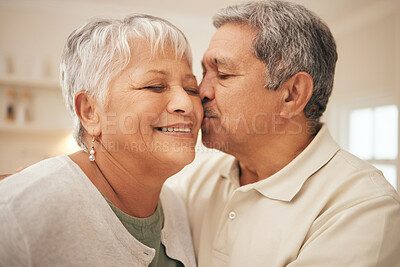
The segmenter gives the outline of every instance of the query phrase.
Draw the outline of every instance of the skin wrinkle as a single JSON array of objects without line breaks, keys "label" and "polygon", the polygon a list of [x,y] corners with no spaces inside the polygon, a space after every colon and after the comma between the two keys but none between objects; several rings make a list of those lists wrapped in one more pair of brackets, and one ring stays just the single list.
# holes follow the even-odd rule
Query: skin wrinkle
[{"label": "skin wrinkle", "polygon": [[[203,143],[208,147],[217,147],[225,152],[233,155],[239,160],[242,172],[241,181],[242,185],[270,176],[289,162],[314,138],[302,130],[299,134],[302,141],[297,143],[294,150],[280,146],[282,133],[289,130],[298,129],[298,125],[305,123],[305,119],[301,116],[288,124],[280,115],[287,104],[287,92],[294,82],[307,74],[300,74],[284,83],[279,90],[265,90],[264,81],[265,66],[263,62],[254,56],[251,43],[256,32],[252,31],[250,27],[234,23],[229,23],[219,28],[217,32],[212,39],[203,59],[204,77],[200,85],[200,94],[205,112],[205,118],[202,126],[203,136]],[[236,68],[230,76],[224,77],[225,69],[216,63],[221,62],[221,58],[223,63],[237,62]],[[270,151],[280,150],[280,155],[260,154],[264,146],[268,146]],[[260,161],[269,162],[268,166],[257,166]],[[267,127],[267,131],[255,134],[255,132]],[[249,94],[249,84],[253,93]],[[287,114],[289,119],[294,115]],[[258,157],[265,160],[254,160]],[[268,143],[264,140],[268,135]],[[286,128],[290,123],[294,124]],[[237,42],[232,40],[242,40]]]},{"label": "skin wrinkle", "polygon": [[[163,53],[151,54],[148,42],[136,37],[132,60],[122,72],[114,78],[109,87],[109,105],[102,107],[100,102],[94,105],[93,112],[98,113],[101,132],[96,144],[96,159],[103,182],[97,178],[93,182],[99,189],[114,205],[127,214],[137,217],[146,217],[152,214],[156,207],[161,188],[166,178],[174,174],[194,159],[196,137],[202,118],[201,101],[197,94],[197,82],[186,59],[176,60],[173,48],[166,46]],[[184,122],[192,124],[192,137],[185,139],[176,138],[174,134],[166,134],[157,129],[165,126]],[[123,127],[134,130],[128,133],[118,125],[125,116],[135,116]],[[90,136],[86,136],[86,142],[90,143]],[[151,87],[163,85],[161,89]]]},{"label": "skin wrinkle", "polygon": [[65,46],[60,67],[60,81],[67,107],[73,118],[73,135],[79,145],[87,152],[87,146],[84,140],[84,136],[85,132],[79,120],[76,116],[74,110],[74,95],[83,90],[103,104],[107,105],[108,92],[108,83],[123,69],[124,69],[130,60],[130,49],[131,45],[128,40],[140,36],[144,40],[150,41],[150,50],[152,54],[160,48],[166,47],[164,43],[173,47],[175,54],[177,60],[183,56],[188,62],[191,70],[192,60],[191,51],[186,38],[180,30],[168,22],[159,18],[154,19],[152,16],[138,14],[129,16],[123,20],[100,19],[96,18],[74,31],[70,36]]},{"label": "skin wrinkle", "polygon": [[310,74],[314,81],[314,93],[304,111],[308,119],[313,120],[317,123],[325,110],[333,85],[333,79],[337,57],[336,50],[336,45],[328,26],[313,13],[304,8],[291,3],[282,4],[278,2],[267,3],[248,2],[239,7],[233,6],[220,10],[213,18],[213,24],[217,29],[228,22],[240,25],[248,25],[257,32],[253,44],[254,54],[265,63],[265,84],[268,89],[275,90],[280,87],[282,83],[298,72],[304,71]]}]

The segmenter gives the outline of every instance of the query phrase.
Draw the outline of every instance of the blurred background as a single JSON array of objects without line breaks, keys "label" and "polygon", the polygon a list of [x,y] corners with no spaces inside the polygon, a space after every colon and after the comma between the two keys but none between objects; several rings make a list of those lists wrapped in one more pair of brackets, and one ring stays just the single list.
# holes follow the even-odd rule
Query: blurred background
[{"label": "blurred background", "polygon": [[[214,30],[210,19],[218,8],[242,2],[238,0],[207,0],[195,1],[173,0],[166,1],[158,0],[29,0],[0,0],[0,174],[13,172],[21,166],[26,166],[45,158],[63,153],[71,153],[78,149],[71,135],[71,120],[64,106],[58,82],[58,65],[63,46],[69,34],[91,16],[123,16],[130,13],[146,13],[166,18],[179,27],[187,36],[192,47],[194,58],[194,71],[196,76],[201,77],[200,61]],[[339,57],[333,94],[323,119],[327,123],[334,137],[342,147],[367,160],[382,170],[389,181],[398,189],[400,185],[399,173],[400,167],[399,152],[399,122],[398,109],[400,102],[400,0],[293,0],[314,11],[326,21],[337,41]]]}]

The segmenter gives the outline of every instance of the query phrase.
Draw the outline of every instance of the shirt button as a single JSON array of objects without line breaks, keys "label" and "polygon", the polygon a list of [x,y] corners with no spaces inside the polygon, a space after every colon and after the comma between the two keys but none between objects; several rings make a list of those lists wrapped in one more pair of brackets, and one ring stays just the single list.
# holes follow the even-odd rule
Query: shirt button
[{"label": "shirt button", "polygon": [[229,219],[234,220],[236,217],[236,212],[232,211],[229,213]]}]

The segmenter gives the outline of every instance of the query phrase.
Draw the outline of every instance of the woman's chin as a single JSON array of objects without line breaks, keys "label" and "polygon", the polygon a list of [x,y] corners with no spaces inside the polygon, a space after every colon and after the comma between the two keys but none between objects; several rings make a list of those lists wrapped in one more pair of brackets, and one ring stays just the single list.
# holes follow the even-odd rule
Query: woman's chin
[{"label": "woman's chin", "polygon": [[195,152],[193,148],[193,151],[190,151],[183,153],[182,152],[178,154],[174,157],[174,160],[175,164],[182,166],[182,168],[194,161],[195,156]]},{"label": "woman's chin", "polygon": [[182,169],[187,165],[193,162],[193,161],[195,157],[195,151],[193,148],[193,151],[182,152],[168,153],[169,154],[164,156],[166,156],[163,161],[170,167],[177,171],[178,172]]}]

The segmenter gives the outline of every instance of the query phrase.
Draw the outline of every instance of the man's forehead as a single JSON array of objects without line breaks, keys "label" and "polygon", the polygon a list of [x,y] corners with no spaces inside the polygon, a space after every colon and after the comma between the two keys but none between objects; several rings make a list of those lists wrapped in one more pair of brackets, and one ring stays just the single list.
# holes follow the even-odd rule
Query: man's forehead
[{"label": "man's forehead", "polygon": [[206,51],[203,57],[202,63],[203,67],[205,64],[217,66],[215,67],[221,67],[234,68],[239,66],[241,62],[238,62],[238,58],[233,55],[226,50],[222,49],[212,49]]},{"label": "man's forehead", "polygon": [[219,28],[211,39],[208,47],[203,56],[203,63],[212,64],[218,66],[229,66],[233,67],[239,65],[244,58],[251,57],[253,56],[253,40],[255,32],[248,26],[231,23],[227,23]]}]

